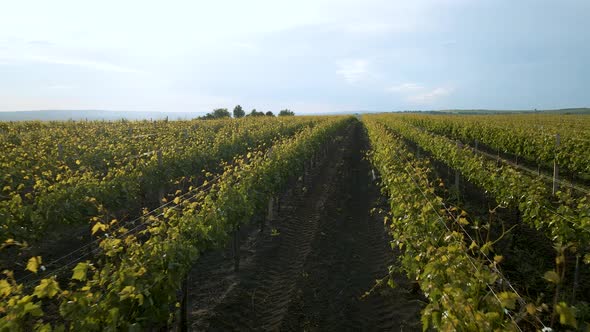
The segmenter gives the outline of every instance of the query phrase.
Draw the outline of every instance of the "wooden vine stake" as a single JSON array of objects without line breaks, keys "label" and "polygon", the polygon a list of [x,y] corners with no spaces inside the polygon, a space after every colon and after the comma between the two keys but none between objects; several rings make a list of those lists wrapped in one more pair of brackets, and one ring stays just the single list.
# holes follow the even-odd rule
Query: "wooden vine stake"
[{"label": "wooden vine stake", "polygon": [[302,185],[304,186],[306,178],[307,169],[306,165],[307,167],[305,160],[303,163],[303,170],[302,181]]},{"label": "wooden vine stake", "polygon": [[183,332],[188,331],[188,296],[189,291],[188,287],[189,283],[189,276],[188,273],[182,284],[182,299],[181,303],[180,322],[179,331]]},{"label": "wooden vine stake", "polygon": [[576,295],[576,291],[578,287],[579,283],[579,264],[580,254],[577,254],[576,257],[575,268],[574,281],[572,297],[572,303],[575,303]]},{"label": "wooden vine stake", "polygon": [[239,272],[240,256],[239,232],[239,226],[237,226],[235,231],[233,233],[233,244],[234,264],[234,272]]},{"label": "wooden vine stake", "polygon": [[274,198],[272,197],[270,197],[268,203],[267,219],[269,222],[273,220],[273,214],[274,202]]},{"label": "wooden vine stake", "polygon": [[[460,185],[460,173],[456,168],[455,173],[455,187],[459,193]],[[462,148],[462,144],[458,141],[457,142],[457,148],[460,149]]]},{"label": "wooden vine stake", "polygon": [[58,152],[58,159],[63,161],[64,159],[63,147],[61,143],[59,143],[57,144]]},{"label": "wooden vine stake", "polygon": [[555,150],[554,163],[553,182],[553,186],[552,193],[554,196],[559,189],[559,182],[558,184],[559,178],[559,166],[557,160],[557,153],[559,148],[560,142],[560,137],[559,132],[557,135],[556,133]]},{"label": "wooden vine stake", "polygon": [[[163,165],[162,156],[162,152],[160,148],[157,152],[158,166],[161,171]],[[159,202],[161,202],[164,197],[164,188],[160,187],[158,195]]]}]

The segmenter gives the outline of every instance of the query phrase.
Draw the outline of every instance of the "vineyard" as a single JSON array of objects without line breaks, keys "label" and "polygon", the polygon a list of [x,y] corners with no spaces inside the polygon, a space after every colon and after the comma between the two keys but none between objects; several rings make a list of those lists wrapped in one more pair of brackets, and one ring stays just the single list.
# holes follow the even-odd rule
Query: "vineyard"
[{"label": "vineyard", "polygon": [[496,115],[439,115],[412,113],[392,113],[361,116],[251,117],[236,119],[176,121],[138,121],[0,122],[0,331],[88,331],[315,330],[572,331],[590,328],[590,117],[582,115],[516,114]]}]

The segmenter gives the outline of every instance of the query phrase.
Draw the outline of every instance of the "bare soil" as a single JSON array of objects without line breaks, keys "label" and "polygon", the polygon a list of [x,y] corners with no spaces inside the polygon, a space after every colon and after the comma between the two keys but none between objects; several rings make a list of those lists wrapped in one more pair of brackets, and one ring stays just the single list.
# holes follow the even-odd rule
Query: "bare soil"
[{"label": "bare soil", "polygon": [[368,144],[361,123],[350,128],[338,145],[332,147],[326,157],[312,169],[303,181],[298,181],[280,197],[280,212],[275,205],[274,220],[267,222],[262,232],[257,224],[240,230],[240,271],[235,273],[231,248],[207,253],[200,258],[190,274],[188,285],[188,303],[187,324],[190,330],[199,331],[393,331],[418,331],[422,328],[419,319],[422,306],[420,294],[415,293],[411,283],[401,275],[395,275],[396,288],[380,287],[364,297],[365,293],[373,288],[376,280],[387,275],[389,265],[395,264],[395,254],[391,249],[382,219],[369,212],[381,199],[377,186],[372,182],[369,164],[363,157]]}]

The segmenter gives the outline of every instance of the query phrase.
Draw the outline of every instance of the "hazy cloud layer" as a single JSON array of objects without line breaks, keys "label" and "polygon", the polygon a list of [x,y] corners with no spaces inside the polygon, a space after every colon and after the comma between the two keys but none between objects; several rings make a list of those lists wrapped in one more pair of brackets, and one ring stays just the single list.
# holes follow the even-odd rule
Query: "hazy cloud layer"
[{"label": "hazy cloud layer", "polygon": [[346,82],[352,84],[362,81],[367,76],[368,72],[368,60],[356,59],[358,60],[342,60],[337,62],[338,70],[335,72],[339,75],[341,75]]},{"label": "hazy cloud layer", "polygon": [[299,113],[347,110],[381,110],[468,108],[550,108],[589,105],[590,99],[587,88],[590,82],[590,44],[588,40],[590,2],[583,0],[552,1],[464,0],[428,0],[406,1],[374,0],[307,0],[288,2],[267,0],[206,2],[183,0],[160,2],[140,0],[88,2],[69,0],[40,1],[23,0],[7,2],[0,12],[0,111],[35,109],[78,108],[130,110],[207,111],[215,107],[231,107],[239,103],[247,109],[274,110],[289,107]]}]

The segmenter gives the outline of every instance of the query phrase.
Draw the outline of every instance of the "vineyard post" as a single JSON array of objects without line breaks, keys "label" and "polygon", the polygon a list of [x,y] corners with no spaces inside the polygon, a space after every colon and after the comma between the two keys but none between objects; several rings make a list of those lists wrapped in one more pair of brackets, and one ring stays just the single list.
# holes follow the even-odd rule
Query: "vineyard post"
[{"label": "vineyard post", "polygon": [[189,292],[188,288],[189,282],[189,271],[183,281],[182,288],[182,295],[180,319],[180,326],[179,330],[183,332],[188,330],[188,298]]},{"label": "vineyard post", "polygon": [[316,167],[319,165],[319,155],[318,151],[315,151],[313,157],[314,155],[314,163]]},{"label": "vineyard post", "polygon": [[277,214],[280,213],[281,207],[281,203],[280,196],[276,196],[275,201],[275,202],[277,206]]},{"label": "vineyard post", "polygon": [[302,182],[303,186],[305,186],[306,176],[307,169],[306,168],[306,163],[304,160],[303,165],[303,169]]},{"label": "vineyard post", "polygon": [[269,199],[268,204],[267,217],[267,219],[270,223],[273,219],[273,215],[274,201],[274,197],[271,196]]},{"label": "vineyard post", "polygon": [[58,152],[58,159],[63,161],[64,160],[63,147],[61,143],[59,143],[57,144]]},{"label": "vineyard post", "polygon": [[[160,148],[157,152],[158,166],[161,171],[163,163],[162,158],[162,151]],[[158,198],[160,202],[164,197],[164,189],[160,184],[159,191],[159,196]]]},{"label": "vineyard post", "polygon": [[[455,187],[459,193],[460,187],[460,173],[457,168],[456,170],[455,168]],[[460,149],[462,148],[462,146],[461,142],[457,141],[456,144],[457,144],[457,148]]]},{"label": "vineyard post", "polygon": [[573,290],[572,299],[572,303],[576,302],[575,301],[576,295],[576,291],[578,287],[579,281],[579,262],[580,254],[577,254],[576,257],[575,269],[574,280]]},{"label": "vineyard post", "polygon": [[475,151],[478,151],[478,143],[479,143],[477,139],[476,138],[474,144],[475,142]]},{"label": "vineyard post", "polygon": [[233,241],[234,261],[234,272],[239,272],[240,257],[239,238],[239,226],[237,226],[233,233]]},{"label": "vineyard post", "polygon": [[555,148],[554,164],[553,181],[553,186],[552,193],[554,196],[559,189],[559,183],[558,185],[559,177],[559,166],[557,161],[557,157],[558,151],[560,144],[560,137],[559,132],[557,135],[556,133]]},{"label": "vineyard post", "polygon": [[128,128],[128,132],[129,136],[132,136],[133,134],[133,128],[129,127],[131,128]]}]

